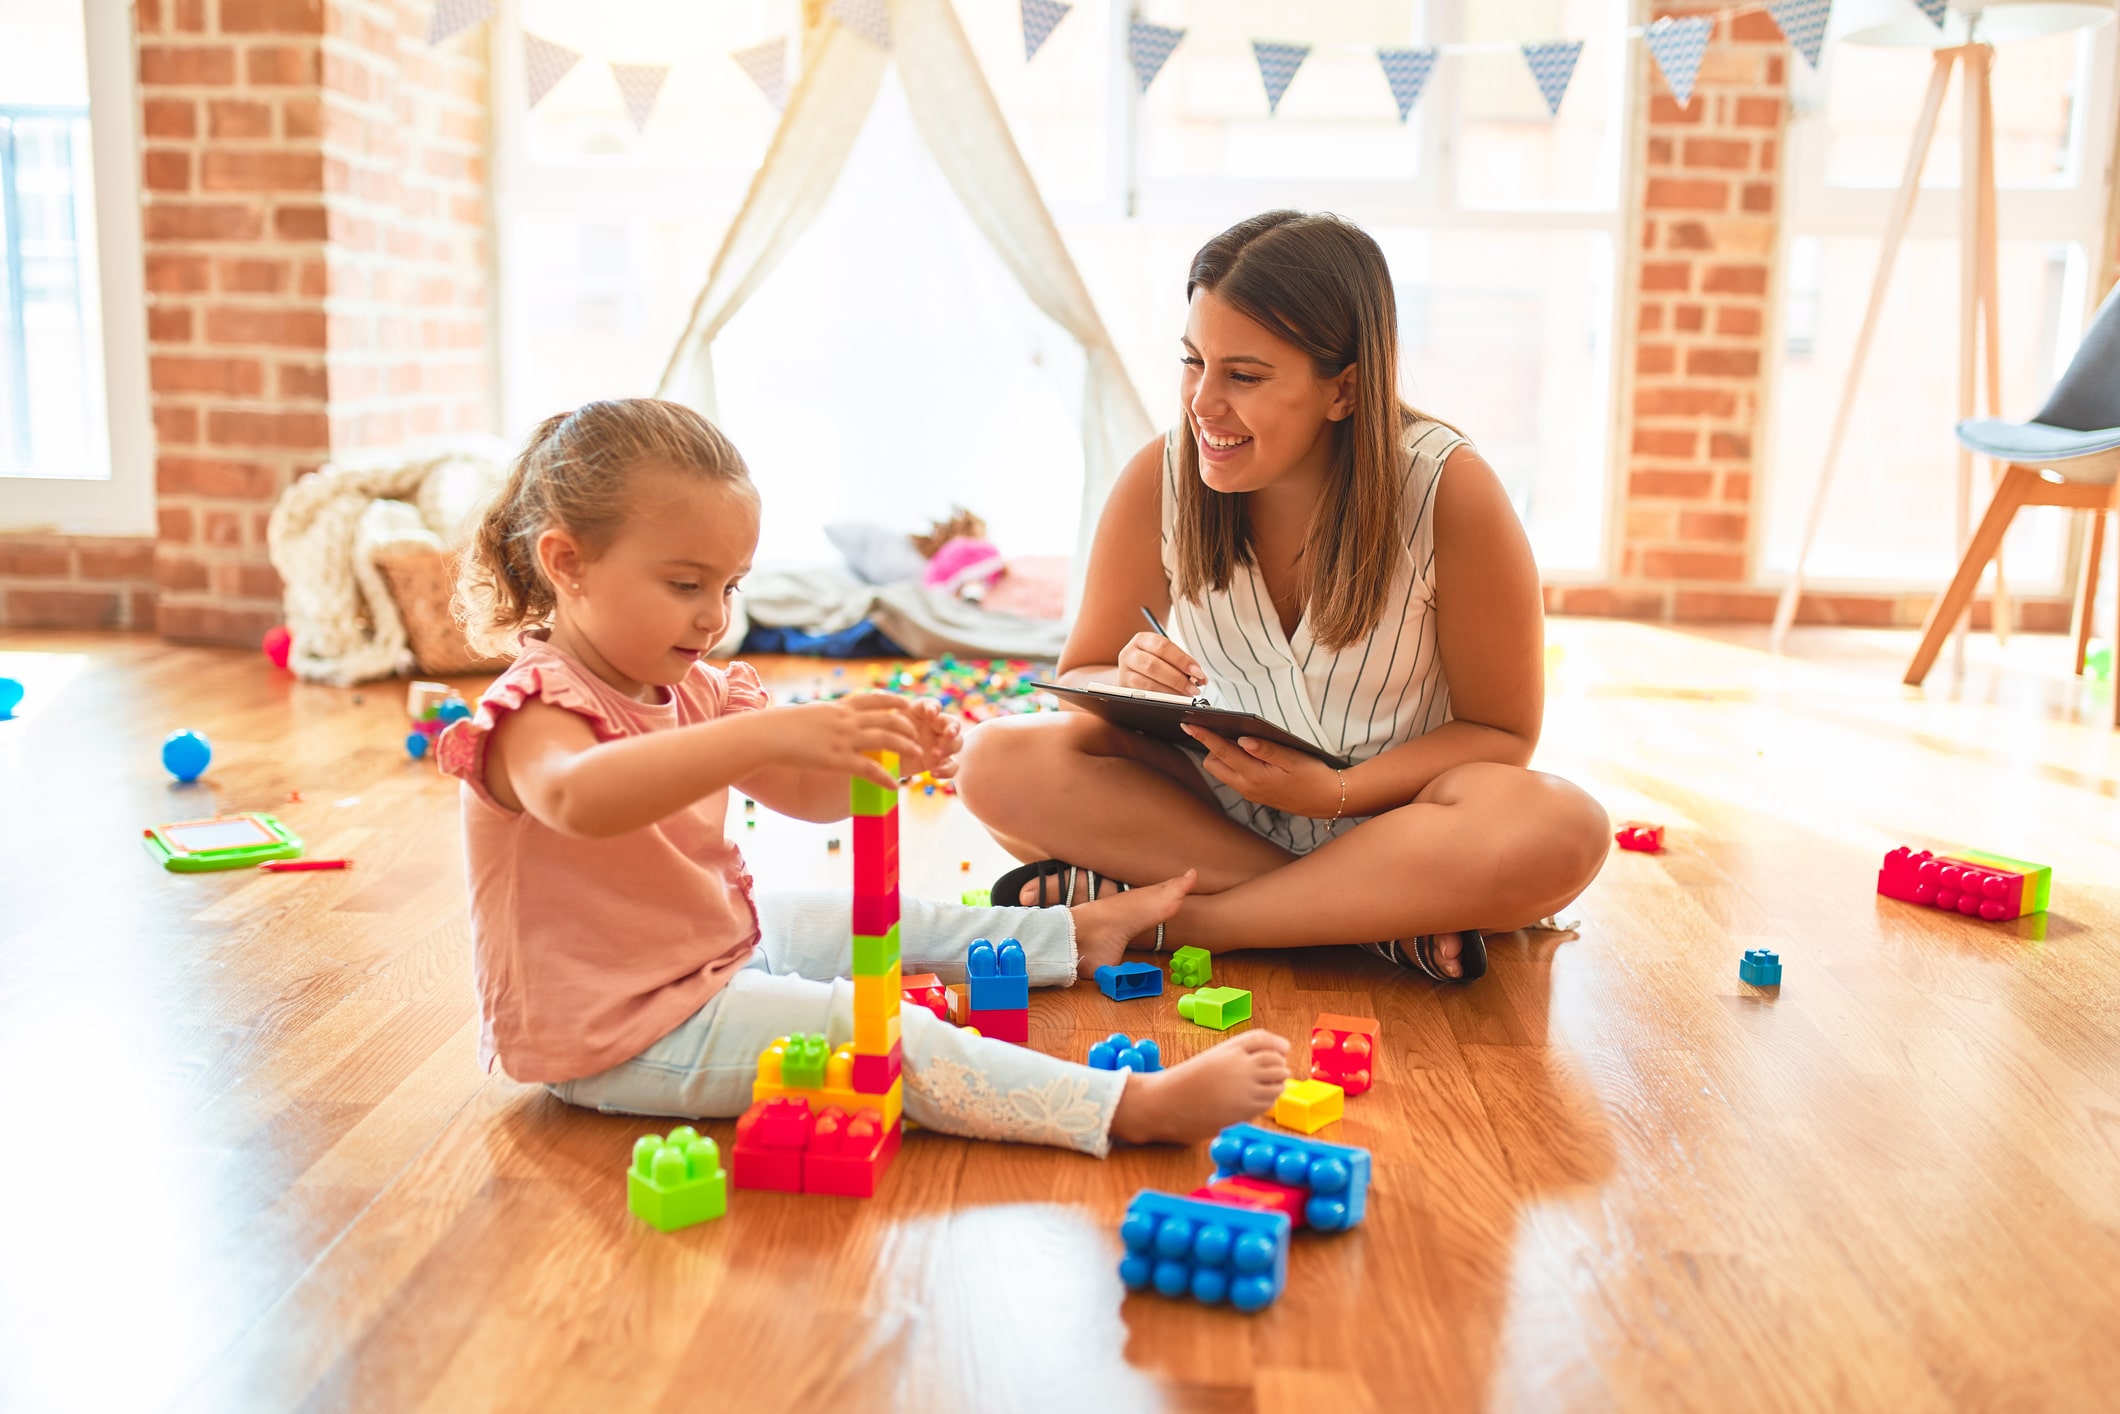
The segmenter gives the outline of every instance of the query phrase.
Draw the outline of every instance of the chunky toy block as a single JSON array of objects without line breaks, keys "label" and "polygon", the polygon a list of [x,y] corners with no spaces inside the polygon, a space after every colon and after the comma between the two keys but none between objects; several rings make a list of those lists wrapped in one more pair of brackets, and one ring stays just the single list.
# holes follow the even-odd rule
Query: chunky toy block
[{"label": "chunky toy block", "polygon": [[804,1193],[865,1198],[873,1196],[885,1170],[898,1151],[902,1125],[882,1123],[876,1115],[867,1111],[848,1112],[830,1107],[816,1118],[810,1144],[803,1157],[803,1189]]},{"label": "chunky toy block", "polygon": [[[754,1104],[781,1098],[801,1098],[819,1109],[834,1105],[847,1110],[863,1109],[878,1113],[886,1124],[896,1122],[902,1111],[902,1081],[894,1080],[881,1092],[863,1092],[855,1087],[854,1074],[860,1054],[855,1044],[845,1044],[832,1051],[824,1067],[820,1086],[795,1086],[784,1081],[783,1063],[790,1038],[781,1038],[760,1055],[758,1073],[752,1088]],[[887,1056],[897,1044],[897,1033],[893,1030],[891,1041],[873,1053],[879,1057]],[[856,1017],[858,1036],[862,1018]]]},{"label": "chunky toy block", "polygon": [[1163,989],[1163,973],[1151,964],[1130,962],[1113,965],[1104,965],[1095,969],[1095,978],[1100,991],[1114,1001],[1148,998],[1160,995]]},{"label": "chunky toy block", "polygon": [[965,1024],[987,1037],[1019,1044],[1028,1044],[1028,1008],[999,1011],[984,1011],[973,1008],[967,1011]]},{"label": "chunky toy block", "polygon": [[1283,1213],[1290,1219],[1292,1226],[1299,1229],[1306,1225],[1304,1211],[1309,1195],[1303,1188],[1273,1183],[1239,1174],[1228,1178],[1216,1180],[1187,1195],[1195,1199]]},{"label": "chunky toy block", "polygon": [[1308,1190],[1304,1216],[1310,1227],[1327,1232],[1342,1231],[1359,1224],[1366,1211],[1366,1197],[1371,1175],[1371,1157],[1367,1149],[1272,1133],[1253,1124],[1238,1124],[1224,1130],[1210,1145],[1210,1155],[1216,1165],[1216,1179],[1242,1175]]},{"label": "chunky toy block", "polygon": [[779,1083],[788,1089],[816,1089],[824,1086],[826,1068],[831,1049],[823,1035],[796,1034],[774,1041],[760,1057],[761,1075],[767,1070],[767,1056],[774,1057]]},{"label": "chunky toy block", "polygon": [[637,1139],[627,1177],[628,1210],[661,1231],[667,1232],[725,1216],[728,1178],[721,1165],[717,1145],[688,1126],[680,1126],[666,1138],[652,1133]]},{"label": "chunky toy block", "polygon": [[1272,1116],[1276,1123],[1305,1134],[1313,1134],[1344,1116],[1344,1092],[1339,1085],[1320,1080],[1290,1078],[1274,1104]]},{"label": "chunky toy block", "polygon": [[799,1098],[778,1098],[755,1102],[737,1121],[737,1140],[731,1154],[734,1187],[798,1193],[802,1192],[803,1159],[814,1120],[808,1100]]},{"label": "chunky toy block", "polygon": [[1662,851],[1665,829],[1663,825],[1632,821],[1623,823],[1615,835],[1615,842],[1623,849],[1635,852],[1657,853]]},{"label": "chunky toy block", "polygon": [[899,1080],[902,1072],[902,1045],[895,1045],[882,1055],[854,1054],[850,1079],[853,1089],[860,1094],[881,1095],[888,1092]]},{"label": "chunky toy block", "polygon": [[1171,955],[1170,974],[1172,986],[1201,988],[1211,981],[1211,953],[1201,948],[1189,946],[1179,948]]},{"label": "chunky toy block", "polygon": [[856,894],[880,894],[897,891],[900,883],[900,863],[898,817],[895,810],[885,815],[856,815],[852,821],[854,848],[854,890]]},{"label": "chunky toy block", "polygon": [[1886,854],[1878,878],[1877,892],[1886,896],[1996,922],[2047,910],[2050,898],[2052,868],[1975,850],[1964,850],[1945,856],[1899,848]]},{"label": "chunky toy block", "polygon": [[1119,1232],[1126,1251],[1118,1272],[1130,1290],[1153,1289],[1170,1298],[1190,1295],[1205,1305],[1227,1300],[1240,1312],[1255,1312],[1272,1303],[1285,1288],[1291,1224],[1286,1214],[1144,1190],[1131,1201]]},{"label": "chunky toy block", "polygon": [[894,921],[885,928],[872,933],[857,928],[853,938],[851,975],[858,977],[883,975],[899,966],[901,958],[901,936],[899,924]]},{"label": "chunky toy block", "polygon": [[969,1009],[975,1013],[1023,1010],[1028,1006],[1028,986],[1025,955],[1020,942],[1008,938],[997,947],[988,940],[980,939],[973,943],[967,955]]},{"label": "chunky toy block", "polygon": [[951,1019],[947,992],[938,975],[930,973],[901,977],[901,995],[905,1003],[926,1008],[940,1020],[947,1022]]},{"label": "chunky toy block", "polygon": [[1219,1030],[1226,1030],[1251,1017],[1252,997],[1249,991],[1225,987],[1207,987],[1180,997],[1176,1005],[1181,1017],[1198,1025]]},{"label": "chunky toy block", "polygon": [[948,1019],[954,1024],[961,1026],[968,1024],[969,1009],[967,988],[962,984],[946,985],[945,992],[948,1008]]},{"label": "chunky toy block", "polygon": [[963,891],[960,896],[960,905],[970,907],[992,907],[991,893],[989,889],[973,889]]},{"label": "chunky toy block", "polygon": [[1323,1013],[1316,1020],[1311,1036],[1311,1078],[1339,1085],[1347,1097],[1355,1097],[1370,1088],[1375,1045],[1379,1027],[1376,1019]]},{"label": "chunky toy block", "polygon": [[1158,1045],[1154,1040],[1146,1038],[1136,1041],[1121,1033],[1114,1033],[1106,1039],[1093,1044],[1089,1049],[1085,1062],[1092,1068],[1104,1070],[1129,1070],[1139,1072],[1155,1072],[1163,1069]]},{"label": "chunky toy block", "polygon": [[854,1017],[854,1048],[859,1053],[876,1055],[886,1053],[901,1041],[902,1023],[898,1008],[894,1008],[888,1016],[861,1013],[858,1009]]},{"label": "chunky toy block", "polygon": [[851,781],[851,813],[856,817],[893,817],[894,826],[898,799],[896,789],[887,789],[863,777],[854,777]]},{"label": "chunky toy block", "polygon": [[852,899],[852,914],[853,932],[858,936],[879,938],[897,929],[902,920],[902,907],[900,893],[894,888],[886,893],[868,894],[857,889]]},{"label": "chunky toy block", "polygon": [[1740,965],[1740,981],[1755,986],[1779,986],[1782,978],[1782,968],[1778,953],[1765,949],[1749,949],[1743,955]]},{"label": "chunky toy block", "polygon": [[[852,979],[854,990],[854,1013],[857,1019],[868,1018],[896,1017],[903,1003],[901,971],[894,962],[882,975],[868,976],[857,975]],[[857,1050],[879,1055],[887,1046],[877,1049],[857,1044]]]}]

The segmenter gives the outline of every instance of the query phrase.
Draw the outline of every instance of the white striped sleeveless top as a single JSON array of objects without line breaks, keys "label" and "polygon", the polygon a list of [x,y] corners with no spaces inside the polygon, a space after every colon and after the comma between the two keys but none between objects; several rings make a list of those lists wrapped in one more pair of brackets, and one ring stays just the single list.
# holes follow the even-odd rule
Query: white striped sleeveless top
[{"label": "white striped sleeveless top", "polygon": [[[1210,680],[1205,694],[1216,705],[1253,713],[1356,763],[1430,732],[1450,719],[1450,697],[1436,640],[1433,501],[1445,459],[1467,440],[1440,422],[1418,418],[1405,432],[1407,459],[1402,486],[1404,549],[1390,569],[1390,588],[1382,616],[1368,636],[1334,652],[1313,641],[1307,611],[1292,635],[1284,634],[1257,566],[1237,565],[1227,591],[1207,591],[1197,603],[1176,597],[1177,428],[1166,437],[1161,505],[1161,559],[1173,593],[1168,626],[1177,640],[1201,662]],[[1325,821],[1293,816],[1250,802],[1209,778],[1227,813],[1296,852],[1307,852],[1360,820]]]}]

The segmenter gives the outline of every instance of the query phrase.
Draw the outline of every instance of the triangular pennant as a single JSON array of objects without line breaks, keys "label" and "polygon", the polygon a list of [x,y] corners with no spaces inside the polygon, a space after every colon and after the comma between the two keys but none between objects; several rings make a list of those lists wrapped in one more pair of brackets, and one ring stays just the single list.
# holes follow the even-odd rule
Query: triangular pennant
[{"label": "triangular pennant", "polygon": [[655,108],[661,88],[670,70],[668,65],[623,64],[612,61],[610,68],[619,88],[628,113],[638,131],[643,131]]},{"label": "triangular pennant", "polygon": [[1664,18],[1650,25],[1645,32],[1645,42],[1680,106],[1689,106],[1699,68],[1715,21],[1709,17]]},{"label": "triangular pennant", "polygon": [[1174,49],[1186,33],[1186,29],[1161,26],[1134,18],[1129,26],[1129,55],[1140,92],[1145,94]]},{"label": "triangular pennant", "polygon": [[1033,59],[1058,24],[1073,9],[1072,5],[1055,0],[1020,0],[1021,25],[1027,63]]},{"label": "triangular pennant", "polygon": [[1521,44],[1522,54],[1549,109],[1550,114],[1557,115],[1585,42],[1574,40]]},{"label": "triangular pennant", "polygon": [[493,18],[495,7],[494,0],[438,0],[431,16],[426,42],[431,46],[439,43],[456,34]]},{"label": "triangular pennant", "polygon": [[1928,19],[1940,30],[1945,27],[1947,0],[1916,0],[1914,1]]},{"label": "triangular pennant", "polygon": [[1767,7],[1772,18],[1788,40],[1806,59],[1815,70],[1819,64],[1833,0],[1768,0]]},{"label": "triangular pennant", "polygon": [[534,108],[582,57],[580,52],[525,32],[523,39],[523,63],[527,106]]},{"label": "triangular pennant", "polygon": [[1397,105],[1402,123],[1406,121],[1417,102],[1436,61],[1437,51],[1432,48],[1379,48],[1376,52]]},{"label": "triangular pennant", "polygon": [[891,46],[890,24],[885,0],[832,0],[827,11],[843,25],[852,30],[880,48],[888,50]]},{"label": "triangular pennant", "polygon": [[1252,48],[1269,104],[1270,113],[1277,112],[1278,104],[1293,78],[1311,51],[1309,45],[1253,40]]},{"label": "triangular pennant", "polygon": [[783,36],[740,51],[732,52],[730,56],[777,110],[784,111],[789,97],[789,87],[786,76],[787,38]]}]

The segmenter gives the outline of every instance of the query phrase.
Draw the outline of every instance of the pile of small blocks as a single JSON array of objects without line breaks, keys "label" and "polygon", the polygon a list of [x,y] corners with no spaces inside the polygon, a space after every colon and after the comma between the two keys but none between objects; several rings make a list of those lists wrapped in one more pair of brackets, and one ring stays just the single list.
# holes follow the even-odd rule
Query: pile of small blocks
[{"label": "pile of small blocks", "polygon": [[1025,953],[1018,939],[1005,939],[998,947],[989,940],[980,938],[973,943],[967,954],[967,1002],[964,1022],[986,1037],[1022,1044],[1028,1043],[1028,985]]},{"label": "pile of small blocks", "polygon": [[1227,987],[1205,987],[1178,998],[1177,1008],[1181,1017],[1198,1025],[1218,1030],[1227,1030],[1241,1022],[1249,1020],[1252,1014],[1252,996],[1249,991]]},{"label": "pile of small blocks", "polygon": [[1086,1062],[1090,1068],[1112,1071],[1125,1070],[1145,1073],[1163,1070],[1159,1046],[1153,1039],[1143,1038],[1137,1041],[1117,1032],[1103,1040],[1095,1043],[1088,1050]]},{"label": "pile of small blocks", "polygon": [[1962,850],[1950,856],[1899,848],[1886,854],[1878,878],[1878,894],[1990,921],[2002,921],[2048,910],[2050,900],[2051,867],[1975,850]]},{"label": "pile of small blocks", "polygon": [[1102,994],[1115,1001],[1131,1000],[1160,996],[1163,990],[1163,975],[1160,969],[1151,964],[1136,962],[1125,962],[1115,965],[1105,965],[1095,968],[1095,980]]},{"label": "pile of small blocks", "polygon": [[628,1210],[661,1231],[669,1232],[725,1215],[728,1177],[721,1166],[717,1144],[688,1126],[680,1126],[666,1137],[651,1133],[636,1140],[627,1176]]},{"label": "pile of small blocks", "polygon": [[1118,1271],[1130,1290],[1153,1289],[1170,1298],[1189,1296],[1207,1305],[1227,1300],[1237,1311],[1254,1312],[1272,1303],[1285,1288],[1290,1237],[1297,1225],[1334,1233],[1358,1225],[1364,1216],[1371,1169],[1370,1155],[1364,1149],[1275,1135],[1250,1124],[1226,1128],[1210,1146],[1217,1171],[1208,1184],[1185,1196],[1144,1190],[1130,1202],[1120,1233],[1125,1252]]}]

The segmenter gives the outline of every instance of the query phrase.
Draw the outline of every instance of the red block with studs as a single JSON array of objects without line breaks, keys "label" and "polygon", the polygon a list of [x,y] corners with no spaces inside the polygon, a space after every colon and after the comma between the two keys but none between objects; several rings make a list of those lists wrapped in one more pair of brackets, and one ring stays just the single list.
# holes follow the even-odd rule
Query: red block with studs
[{"label": "red block with studs", "polygon": [[883,1174],[898,1151],[902,1126],[896,1123],[885,1127],[873,1111],[861,1110],[851,1113],[833,1106],[817,1117],[803,1165],[803,1189],[805,1193],[866,1198],[873,1196]]},{"label": "red block with studs", "polygon": [[1878,877],[1877,892],[1888,897],[1992,921],[2004,921],[2048,908],[2051,868],[1980,851],[1965,851],[1962,856],[1944,856],[1899,847],[1885,855]]},{"label": "red block with studs", "polygon": [[1194,1199],[1218,1202],[1265,1211],[1283,1212],[1288,1215],[1295,1229],[1305,1226],[1305,1208],[1309,1195],[1306,1189],[1279,1184],[1239,1174],[1209,1183],[1187,1195]]},{"label": "red block with studs", "polygon": [[1624,823],[1614,836],[1621,849],[1637,852],[1657,853],[1663,849],[1664,825],[1630,821]]},{"label": "red block with studs", "polygon": [[919,974],[901,977],[902,999],[908,1004],[928,1008],[940,1021],[951,1021],[947,990],[937,974]]},{"label": "red block with studs", "polygon": [[1310,1078],[1339,1085],[1348,1097],[1359,1095],[1371,1087],[1373,1059],[1379,1027],[1376,1019],[1325,1013],[1317,1017],[1311,1036],[1311,1061]]},{"label": "red block with studs", "polygon": [[735,1187],[802,1193],[804,1156],[815,1121],[806,1098],[777,1098],[755,1103],[738,1119],[736,1143],[732,1151],[732,1175]]}]

